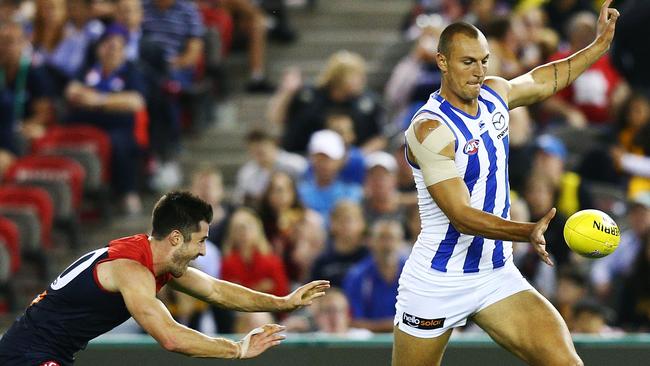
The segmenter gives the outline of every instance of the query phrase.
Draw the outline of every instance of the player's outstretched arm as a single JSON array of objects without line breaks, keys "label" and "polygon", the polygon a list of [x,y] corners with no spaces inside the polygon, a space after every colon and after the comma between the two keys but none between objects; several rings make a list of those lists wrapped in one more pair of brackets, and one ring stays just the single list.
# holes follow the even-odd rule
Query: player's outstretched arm
[{"label": "player's outstretched arm", "polygon": [[276,296],[252,290],[240,285],[214,278],[194,268],[188,268],[185,274],[179,278],[174,279],[169,283],[172,287],[189,295],[215,305],[232,310],[252,312],[265,311],[291,311],[300,307],[310,305],[315,298],[325,295],[325,291],[329,286],[329,281],[314,281],[304,285],[285,297]]},{"label": "player's outstretched arm", "polygon": [[486,78],[485,83],[494,89],[508,101],[508,108],[513,109],[520,106],[529,105],[544,100],[570,84],[604,54],[609,48],[614,35],[616,23],[620,13],[615,9],[609,7],[611,0],[606,0],[600,11],[596,38],[590,45],[566,58],[539,66],[525,74],[508,81],[504,79],[495,77]]},{"label": "player's outstretched arm", "polygon": [[435,202],[448,218],[456,230],[464,234],[480,236],[491,239],[524,242],[529,242],[534,245],[536,250],[540,256],[547,264],[553,265],[545,249],[546,243],[543,235],[556,210],[554,209],[537,223],[517,222],[508,220],[472,207],[470,203],[470,195],[466,185],[459,175],[454,163],[455,153],[455,141],[447,127],[438,121],[424,119],[412,123],[406,133],[407,143],[409,150],[409,158],[414,158],[419,165],[428,191]]},{"label": "player's outstretched arm", "polygon": [[166,350],[183,354],[194,357],[225,358],[246,358],[255,357],[267,349],[280,343],[284,336],[279,334],[285,327],[277,325],[266,325],[262,328],[250,333],[238,343],[227,339],[210,337],[177,323],[162,302],[156,298],[156,286],[154,277],[143,265],[131,260],[118,259],[101,265],[98,277],[103,287],[109,291],[119,291],[123,297],[129,312],[138,323],[148,333]]}]

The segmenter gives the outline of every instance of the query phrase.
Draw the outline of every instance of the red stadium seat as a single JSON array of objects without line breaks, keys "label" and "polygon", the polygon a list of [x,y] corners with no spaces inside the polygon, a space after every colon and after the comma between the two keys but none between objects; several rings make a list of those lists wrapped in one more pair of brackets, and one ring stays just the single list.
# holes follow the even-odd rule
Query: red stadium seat
[{"label": "red stadium seat", "polygon": [[97,154],[101,162],[102,170],[102,181],[107,184],[110,180],[111,145],[110,138],[103,130],[93,126],[82,124],[76,124],[72,126],[54,126],[49,129],[46,136],[36,141],[32,145],[32,151],[36,153],[40,153],[57,148],[71,148],[82,149]]},{"label": "red stadium seat", "polygon": [[4,217],[0,216],[0,237],[4,238],[4,243],[6,244],[9,254],[11,257],[11,270],[13,274],[18,271],[20,267],[21,263],[21,258],[20,241],[19,230],[14,222]]},{"label": "red stadium seat", "polygon": [[53,223],[54,209],[52,200],[47,191],[41,188],[25,186],[0,186],[0,201],[2,204],[17,205],[27,205],[35,208],[38,214],[41,224],[41,243],[46,248],[51,247],[51,231]]},{"label": "red stadium seat", "polygon": [[69,186],[72,193],[72,203],[74,208],[78,211],[80,207],[83,195],[85,172],[82,166],[75,161],[69,158],[54,156],[26,156],[15,161],[7,170],[5,177],[5,181],[10,182],[23,183],[33,181],[51,181],[64,182]]}]

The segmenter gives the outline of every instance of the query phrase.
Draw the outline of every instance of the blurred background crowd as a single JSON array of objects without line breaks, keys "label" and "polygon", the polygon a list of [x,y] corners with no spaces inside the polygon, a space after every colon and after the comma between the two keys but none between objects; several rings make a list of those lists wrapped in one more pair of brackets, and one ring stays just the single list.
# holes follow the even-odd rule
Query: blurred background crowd
[{"label": "blurred background crowd", "polygon": [[[160,294],[178,320],[204,332],[243,333],[265,322],[281,322],[291,331],[363,337],[379,332],[391,332],[398,276],[421,227],[411,169],[404,158],[404,132],[413,113],[440,87],[441,75],[435,63],[438,36],[448,23],[460,20],[474,24],[485,33],[491,48],[489,74],[510,79],[550,60],[560,59],[586,46],[595,38],[599,1],[585,0],[196,0],[0,0],[0,292],[0,313],[5,325],[70,261],[89,249],[107,244],[107,233],[134,234],[125,229],[145,231],[152,202],[164,191],[179,188],[190,190],[214,206],[207,253],[193,264],[210,275],[280,296],[311,279],[329,279],[334,289],[311,307],[294,314],[232,314],[171,291]],[[515,243],[514,260],[526,278],[557,307],[573,332],[600,334],[650,331],[650,73],[647,68],[650,1],[622,0],[613,4],[621,13],[612,49],[567,88],[542,103],[510,112],[510,172],[513,220],[537,221],[553,206],[559,209],[545,236],[556,267],[544,266],[528,243]],[[588,260],[571,253],[563,242],[563,224],[572,213],[590,207],[608,212],[623,228],[619,250],[604,259]],[[117,331],[139,331],[136,324],[127,324]],[[470,324],[461,331],[480,331]]]}]

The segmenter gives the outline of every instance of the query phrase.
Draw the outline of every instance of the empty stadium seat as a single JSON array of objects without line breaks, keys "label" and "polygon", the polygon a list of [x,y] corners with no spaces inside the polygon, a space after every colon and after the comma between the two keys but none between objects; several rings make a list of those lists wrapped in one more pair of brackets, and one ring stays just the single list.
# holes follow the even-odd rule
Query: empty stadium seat
[{"label": "empty stadium seat", "polygon": [[111,145],[110,138],[105,132],[97,127],[80,123],[72,126],[54,126],[49,129],[46,136],[33,143],[32,147],[32,151],[38,153],[54,149],[73,149],[86,151],[97,155],[101,164],[101,178],[104,183],[108,183],[110,180]]},{"label": "empty stadium seat", "polygon": [[32,253],[40,251],[41,247],[40,239],[41,237],[41,227],[38,215],[37,209],[32,207],[12,205],[3,203],[0,203],[0,215],[7,218],[15,223],[19,231],[21,255],[27,253]]},{"label": "empty stadium seat", "polygon": [[43,246],[47,248],[51,246],[51,230],[53,223],[54,208],[52,200],[48,192],[42,188],[25,186],[0,186],[0,204],[7,204],[20,206],[24,205],[35,208],[37,210],[41,226],[41,242]]},{"label": "empty stadium seat", "polygon": [[0,283],[4,283],[8,282],[11,277],[12,272],[11,271],[11,258],[8,245],[1,236],[0,238]]},{"label": "empty stadium seat", "polygon": [[12,273],[17,272],[20,268],[21,263],[20,242],[20,236],[18,228],[14,222],[7,218],[0,216],[0,238],[2,238],[7,247],[9,255],[11,259],[11,269]]},{"label": "empty stadium seat", "polygon": [[49,181],[62,182],[68,185],[72,194],[72,205],[76,211],[79,209],[82,201],[85,176],[85,172],[82,166],[75,161],[69,158],[57,156],[35,156],[31,155],[16,160],[7,170],[5,177],[5,181],[19,183]]}]

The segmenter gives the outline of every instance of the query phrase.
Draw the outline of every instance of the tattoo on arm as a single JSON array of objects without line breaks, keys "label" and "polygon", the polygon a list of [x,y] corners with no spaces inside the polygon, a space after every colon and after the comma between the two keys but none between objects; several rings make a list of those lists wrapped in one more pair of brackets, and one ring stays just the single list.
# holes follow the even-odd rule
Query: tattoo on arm
[{"label": "tattoo on arm", "polygon": [[567,59],[568,63],[568,73],[566,86],[568,86],[571,82],[571,59],[569,58]]},{"label": "tattoo on arm", "polygon": [[557,63],[553,63],[554,73],[554,82],[553,93],[554,95],[557,91],[557,78],[558,74],[557,67]]}]

